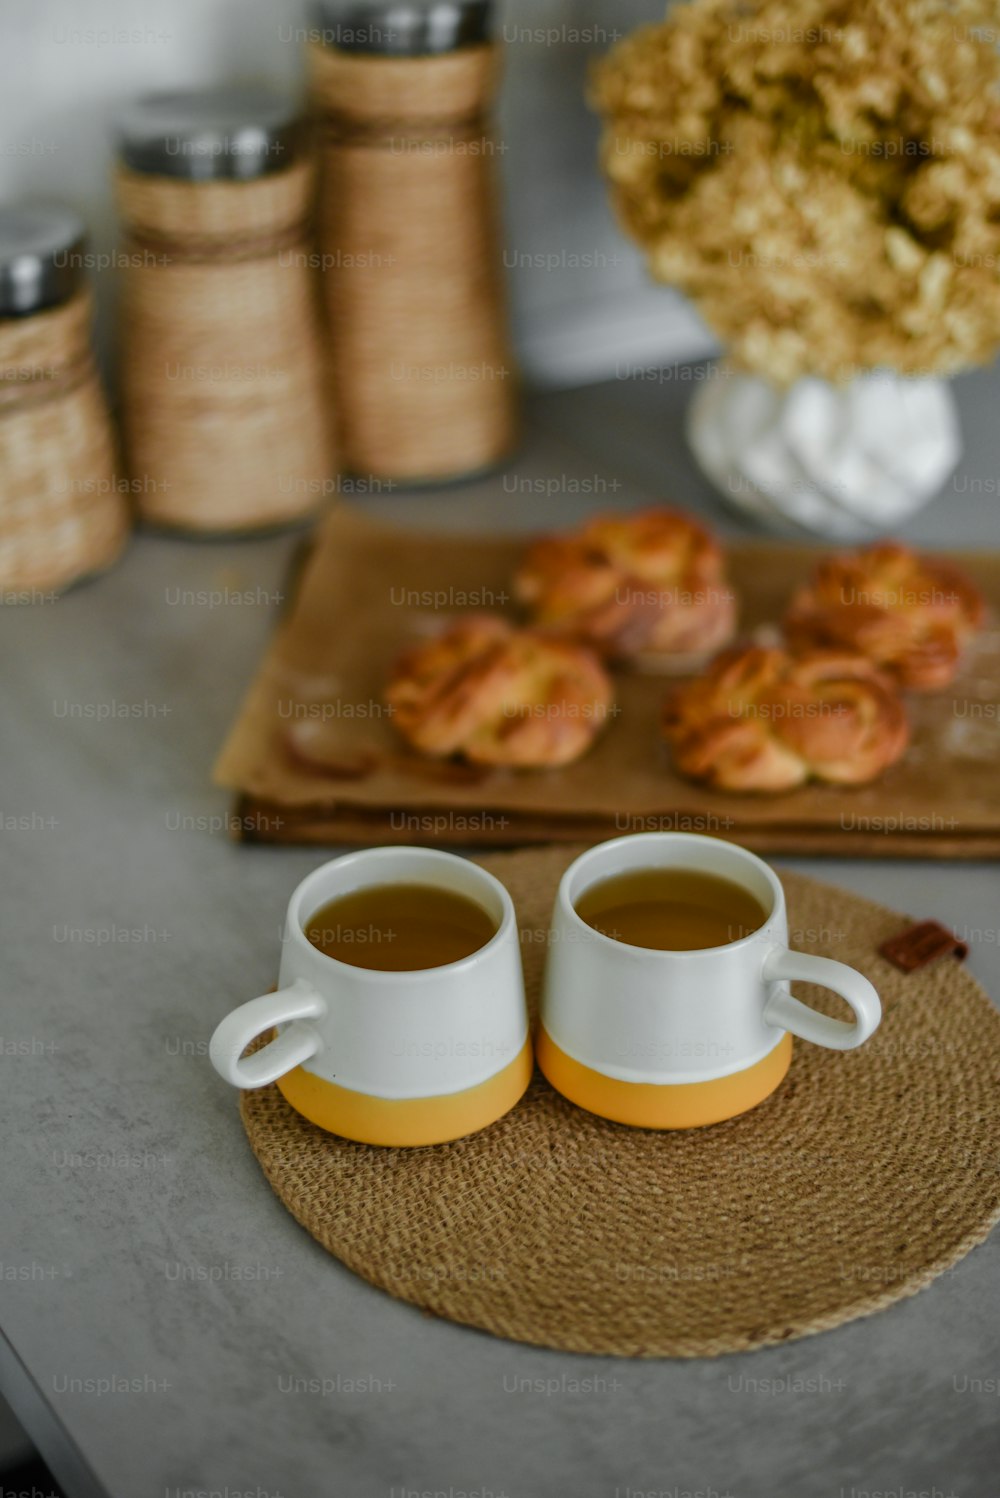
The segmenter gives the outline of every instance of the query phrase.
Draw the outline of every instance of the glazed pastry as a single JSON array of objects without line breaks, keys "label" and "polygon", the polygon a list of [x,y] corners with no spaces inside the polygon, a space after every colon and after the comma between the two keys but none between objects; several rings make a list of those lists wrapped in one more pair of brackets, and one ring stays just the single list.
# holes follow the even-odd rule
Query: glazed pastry
[{"label": "glazed pastry", "polygon": [[895,684],[864,657],[843,652],[811,651],[796,658],[779,649],[750,646],[731,649],[716,658],[703,676],[676,689],[664,710],[664,733],[673,747],[678,770],[716,788],[735,791],[783,792],[814,779],[844,785],[859,785],[872,780],[903,755],[910,731]]},{"label": "glazed pastry", "polygon": [[795,594],[784,623],[786,637],[791,647],[816,646],[856,650],[890,673],[902,687],[930,691],[947,686],[957,671],[963,646],[984,623],[985,601],[970,580],[945,560],[920,556],[901,544],[887,542],[856,552],[831,556],[821,563],[811,581]]},{"label": "glazed pastry", "polygon": [[429,642],[412,648],[400,657],[384,695],[397,729],[415,749],[430,757],[460,756],[475,764],[525,768],[564,765],[582,756],[606,722],[613,705],[613,689],[606,671],[590,651],[574,643],[517,629],[496,615],[469,615]]},{"label": "glazed pastry", "polygon": [[529,548],[514,579],[515,594],[529,611],[534,623],[584,641],[610,657],[624,659],[642,652],[665,654],[712,653],[733,638],[736,615],[735,596],[727,583],[722,551],[707,530],[687,515],[664,507],[631,514],[610,514],[594,518],[576,532],[543,538]]}]

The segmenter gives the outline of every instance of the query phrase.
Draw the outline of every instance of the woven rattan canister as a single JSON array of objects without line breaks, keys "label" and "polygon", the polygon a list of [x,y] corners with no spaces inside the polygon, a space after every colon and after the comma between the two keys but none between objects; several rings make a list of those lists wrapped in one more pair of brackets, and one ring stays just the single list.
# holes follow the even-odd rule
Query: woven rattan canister
[{"label": "woven rattan canister", "polygon": [[196,532],[247,531],[296,521],[315,508],[333,473],[331,426],[313,248],[309,238],[315,173],[294,103],[263,89],[246,88],[147,96],[121,117],[118,132],[121,159],[116,175],[117,198],[127,237],[123,288],[121,397],[126,460],[144,519]]},{"label": "woven rattan canister", "polygon": [[11,601],[42,599],[82,577],[107,567],[119,553],[128,531],[128,512],[115,470],[115,445],[105,400],[90,350],[91,303],[85,277],[87,256],[84,226],[73,210],[54,202],[0,207],[0,587]]},{"label": "woven rattan canister", "polygon": [[496,145],[487,120],[499,73],[500,49],[489,40],[489,0],[453,0],[432,4],[324,0],[309,48],[312,100],[319,124],[321,175],[319,226],[323,286],[329,321],[337,408],[345,462],[354,472],[402,481],[443,481],[492,466],[510,450],[516,437],[517,391],[504,302],[496,173]]}]

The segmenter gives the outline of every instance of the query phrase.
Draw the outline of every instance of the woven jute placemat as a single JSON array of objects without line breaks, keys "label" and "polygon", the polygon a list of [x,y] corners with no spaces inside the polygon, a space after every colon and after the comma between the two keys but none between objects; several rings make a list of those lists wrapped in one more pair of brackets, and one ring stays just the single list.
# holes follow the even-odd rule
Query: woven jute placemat
[{"label": "woven jute placemat", "polygon": [[[926,1286],[983,1239],[1000,1216],[1000,1013],[953,956],[906,976],[876,954],[877,945],[904,925],[907,918],[836,888],[785,874],[793,946],[845,960],[866,973],[879,989],[885,1014],[878,1033],[859,1051],[838,1054],[798,1041],[789,1075],[771,1098],[747,1115],[709,1128],[668,1133],[636,1130],[598,1119],[559,1097],[539,1075],[513,1112],[479,1134],[455,1143],[416,1150],[370,1148],[333,1137],[299,1117],[273,1086],[242,1095],[242,1116],[253,1149],[281,1202],[324,1247],[369,1282],[436,1315],[511,1339],[576,1352],[647,1357],[712,1356],[776,1343],[829,1329],[888,1306]],[[494,855],[480,860],[509,887],[518,911],[529,992],[536,1002],[552,900],[559,875],[579,849],[564,847]],[[838,1000],[804,984],[795,990],[819,1007],[838,1014]]]}]

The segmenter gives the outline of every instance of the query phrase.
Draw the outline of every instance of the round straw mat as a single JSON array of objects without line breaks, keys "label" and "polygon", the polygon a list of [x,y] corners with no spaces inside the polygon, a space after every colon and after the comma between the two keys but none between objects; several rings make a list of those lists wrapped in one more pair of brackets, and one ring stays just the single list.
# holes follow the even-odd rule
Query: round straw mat
[{"label": "round straw mat", "polygon": [[[705,1129],[664,1133],[631,1129],[593,1117],[557,1095],[538,1074],[517,1108],[484,1132],[451,1144],[413,1150],[367,1147],[329,1135],[296,1115],[274,1086],[242,1095],[243,1120],[253,1149],[280,1201],[327,1250],[374,1285],[439,1316],[514,1340],[577,1352],[646,1357],[710,1357],[822,1332],[918,1292],[985,1238],[1000,1213],[1000,1014],[953,956],[906,976],[876,954],[878,943],[901,928],[905,918],[853,895],[790,873],[785,876],[794,946],[842,958],[867,973],[881,993],[885,1017],[877,1034],[856,1052],[836,1053],[797,1041],[790,1073],[769,1100],[744,1116]],[[559,875],[578,849],[560,848],[493,855],[481,861],[509,887],[518,911],[530,995],[536,1001],[552,899]],[[840,1001],[802,984],[795,991],[834,1014]]]}]

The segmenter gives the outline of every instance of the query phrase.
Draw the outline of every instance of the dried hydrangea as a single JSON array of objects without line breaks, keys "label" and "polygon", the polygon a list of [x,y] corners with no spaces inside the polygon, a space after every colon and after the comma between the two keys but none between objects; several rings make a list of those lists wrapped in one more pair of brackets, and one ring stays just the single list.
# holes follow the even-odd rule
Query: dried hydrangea
[{"label": "dried hydrangea", "polygon": [[666,22],[638,29],[600,62],[593,80],[593,101],[605,120],[601,157],[623,225],[645,250],[653,276],[687,292],[738,364],[784,384],[808,373],[840,381],[861,370],[882,367],[909,374],[946,373],[992,359],[1000,341],[1000,5],[973,0],[695,0],[672,9]]}]

